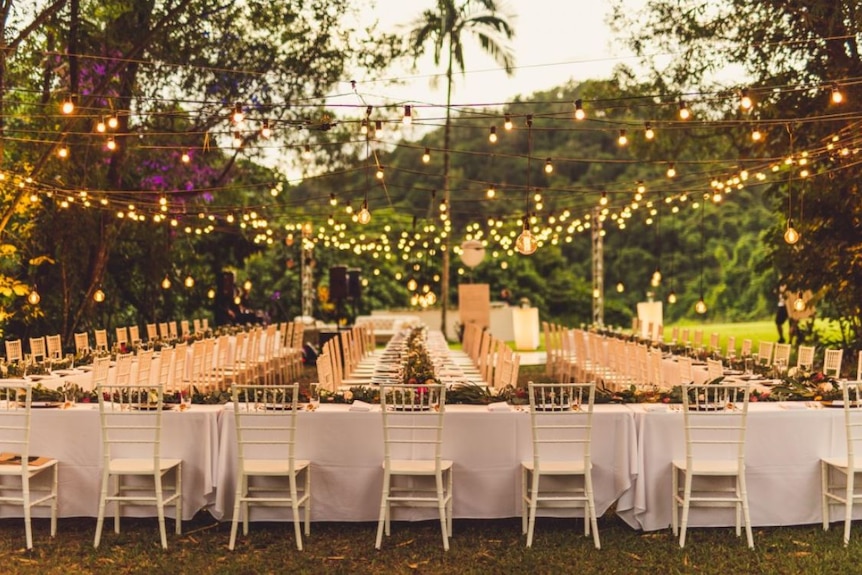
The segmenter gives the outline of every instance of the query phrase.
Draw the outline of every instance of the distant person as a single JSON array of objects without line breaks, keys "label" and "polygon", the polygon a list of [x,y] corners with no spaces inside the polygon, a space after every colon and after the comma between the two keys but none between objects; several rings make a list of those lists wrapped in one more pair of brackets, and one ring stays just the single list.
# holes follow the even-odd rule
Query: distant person
[{"label": "distant person", "polygon": [[783,284],[779,286],[777,306],[775,320],[776,325],[779,337],[778,339],[778,343],[785,343],[784,332],[784,325],[788,319],[788,313],[785,294],[786,286]]}]

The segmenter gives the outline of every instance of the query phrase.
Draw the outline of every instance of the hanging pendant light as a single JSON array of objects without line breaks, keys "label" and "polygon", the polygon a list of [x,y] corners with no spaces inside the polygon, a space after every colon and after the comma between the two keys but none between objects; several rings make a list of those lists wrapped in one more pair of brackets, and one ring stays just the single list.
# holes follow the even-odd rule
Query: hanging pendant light
[{"label": "hanging pendant light", "polygon": [[28,295],[27,298],[28,303],[32,305],[38,305],[41,300],[41,297],[37,290],[37,288],[34,284],[33,288]]},{"label": "hanging pendant light", "polygon": [[537,239],[532,233],[530,228],[529,209],[529,203],[531,188],[530,182],[531,168],[532,144],[532,115],[527,115],[526,122],[528,129],[528,146],[526,186],[525,197],[525,214],[523,218],[523,225],[521,233],[516,240],[515,248],[521,255],[531,255],[537,250],[538,246]]}]

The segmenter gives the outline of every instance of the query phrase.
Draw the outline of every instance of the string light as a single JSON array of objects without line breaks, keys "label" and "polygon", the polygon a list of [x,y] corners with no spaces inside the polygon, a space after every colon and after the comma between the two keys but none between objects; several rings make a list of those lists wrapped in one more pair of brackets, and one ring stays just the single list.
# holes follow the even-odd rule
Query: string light
[{"label": "string light", "polygon": [[368,208],[367,201],[364,201],[362,207],[357,215],[359,223],[364,225],[368,224],[371,220],[371,214]]},{"label": "string light", "polygon": [[335,193],[330,193],[330,195],[329,202],[331,206],[336,206],[338,202],[337,203],[337,199]]},{"label": "string light", "polygon": [[272,131],[268,120],[264,120],[261,129],[260,134],[263,139],[270,139],[272,135]]},{"label": "string light", "polygon": [[60,146],[57,150],[57,154],[59,158],[64,159],[68,158],[69,154],[69,148],[63,145],[64,146]]},{"label": "string light", "polygon": [[740,101],[740,105],[742,109],[748,111],[753,107],[753,102],[749,94],[749,90],[746,88],[741,89]]},{"label": "string light", "polygon": [[184,151],[181,156],[181,162],[187,164],[191,161],[191,157],[188,151]]},{"label": "string light", "polygon": [[106,125],[103,117],[95,125],[95,129],[97,133],[104,133],[106,130]]},{"label": "string light", "polygon": [[608,202],[607,192],[603,191],[600,198],[599,203],[602,206],[606,206]]},{"label": "string light", "polygon": [[684,100],[679,100],[679,109],[678,113],[681,120],[687,120],[691,117],[691,113],[686,104]]},{"label": "string light", "polygon": [[412,109],[410,105],[404,105],[404,111],[402,119],[402,125],[408,126],[412,124]]},{"label": "string light", "polygon": [[97,288],[93,294],[93,300],[97,303],[101,303],[105,301],[106,297],[105,293],[101,288]]},{"label": "string light", "polygon": [[234,124],[239,125],[244,121],[245,117],[242,107],[241,103],[237,102],[234,107],[234,109],[231,117]]},{"label": "string light", "polygon": [[243,142],[242,135],[238,132],[234,132],[232,140],[232,146],[237,149],[242,147]]},{"label": "string light", "polygon": [[369,134],[368,133],[368,123],[367,119],[363,119],[361,120],[360,129],[360,134],[365,135]]},{"label": "string light", "polygon": [[576,120],[580,121],[584,120],[586,116],[585,112],[583,108],[583,103],[581,99],[577,99],[574,104],[575,108],[574,116]]},{"label": "string light", "polygon": [[37,290],[36,284],[33,288],[28,295],[27,298],[28,303],[34,306],[39,304],[41,297]]},{"label": "string light", "polygon": [[513,124],[510,115],[506,114],[504,118],[504,130],[509,131],[513,128]]},{"label": "string light", "polygon": [[667,299],[669,304],[675,304],[677,301],[677,297],[674,290],[671,290],[668,295]]},{"label": "string light", "polygon": [[487,188],[486,192],[486,196],[488,199],[492,199],[496,196],[496,192],[495,188],[492,183]]},{"label": "string light", "polygon": [[106,148],[110,151],[115,151],[117,146],[116,142],[113,137],[112,137],[107,140],[106,144]]},{"label": "string light", "polygon": [[788,218],[787,223],[787,227],[783,237],[785,242],[790,245],[796,244],[800,240],[800,235],[797,230],[793,227],[792,219]]},{"label": "string light", "polygon": [[384,177],[384,169],[382,165],[378,165],[376,170],[375,175],[377,179],[382,180]]},{"label": "string light", "polygon": [[760,128],[755,127],[752,131],[751,136],[751,138],[753,142],[758,142],[762,141],[763,135],[762,137],[762,132],[758,129]]},{"label": "string light", "polygon": [[806,307],[806,303],[803,297],[803,292],[799,291],[796,299],[793,304],[794,311],[800,312],[804,311]]},{"label": "string light", "polygon": [[668,178],[672,178],[676,177],[677,173],[675,166],[672,162],[668,167],[666,173]]},{"label": "string light", "polygon": [[422,161],[424,164],[428,164],[431,160],[430,149],[426,147],[422,156]]},{"label": "string light", "polygon": [[195,283],[195,282],[194,278],[190,275],[189,275],[185,278],[184,283],[185,287],[190,289],[194,287]]},{"label": "string light", "polygon": [[488,138],[490,143],[496,143],[498,140],[498,138],[496,130],[496,126],[491,126],[490,129]]},{"label": "string light", "polygon": [[619,146],[623,146],[627,145],[628,141],[627,134],[625,129],[620,129],[619,132],[618,140],[618,144]]},{"label": "string light", "polygon": [[616,291],[619,293],[624,293],[625,289],[625,285],[621,281],[616,284]]},{"label": "string light", "polygon": [[64,115],[71,115],[75,110],[75,105],[70,95],[63,102],[61,106],[61,110]]},{"label": "string light", "polygon": [[831,100],[833,104],[841,104],[844,100],[844,96],[837,84],[833,84],[831,90]]},{"label": "string light", "polygon": [[653,140],[655,137],[655,132],[650,122],[646,122],[645,125],[645,139],[649,140]]},{"label": "string light", "polygon": [[108,128],[113,130],[117,128],[119,124],[118,116],[115,114],[108,118],[107,124]]},{"label": "string light", "polygon": [[552,160],[549,156],[546,160],[544,168],[545,173],[550,174],[554,171]]}]

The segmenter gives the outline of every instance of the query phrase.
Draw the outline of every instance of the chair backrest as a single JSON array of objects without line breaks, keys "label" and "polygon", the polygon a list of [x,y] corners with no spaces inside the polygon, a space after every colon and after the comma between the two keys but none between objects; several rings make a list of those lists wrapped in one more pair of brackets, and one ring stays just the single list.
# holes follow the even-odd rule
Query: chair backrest
[{"label": "chair backrest", "polygon": [[789,366],[791,348],[791,344],[787,343],[775,343],[772,361],[773,366],[785,368]]},{"label": "chair backrest", "polygon": [[177,339],[179,336],[177,322],[175,321],[169,321],[168,324],[168,331],[170,339]]},{"label": "chair backrest", "polygon": [[74,336],[75,349],[77,354],[81,354],[86,352],[90,350],[89,335],[85,332],[81,332],[79,333],[75,333]]},{"label": "chair backrest", "polygon": [[[856,455],[862,456],[862,382],[858,381],[845,382],[842,387],[847,447],[848,462],[848,466],[853,466]],[[850,469],[854,467],[847,467]]]},{"label": "chair backrest", "polygon": [[109,375],[110,364],[111,358],[108,356],[94,358],[91,374],[91,389],[96,390],[99,386],[107,384]]},{"label": "chair backrest", "polygon": [[380,396],[384,436],[384,464],[387,469],[392,459],[417,459],[434,460],[437,471],[441,470],[443,434],[443,420],[445,408],[446,386],[439,384],[400,384],[394,385],[386,384],[380,386]]},{"label": "chair backrest", "polygon": [[116,344],[119,345],[128,344],[129,340],[128,331],[126,326],[124,326],[115,328],[116,338]]},{"label": "chair backrest", "polygon": [[109,346],[108,347],[107,329],[94,329],[95,349],[98,350],[102,350],[107,351]]},{"label": "chair backrest", "polygon": [[735,336],[730,336],[727,338],[726,353],[726,357],[731,358],[736,358],[736,340]]},{"label": "chair backrest", "polygon": [[198,318],[194,318],[193,321],[193,325],[194,333],[200,333],[202,330],[201,324],[201,320]]},{"label": "chair backrest", "polygon": [[287,461],[292,474],[294,469],[295,440],[299,390],[298,383],[289,385],[232,385],[232,394],[238,451],[239,465],[241,469],[248,459],[263,459]]},{"label": "chair backrest", "polygon": [[157,327],[155,323],[146,323],[147,340],[151,342],[158,339]]},{"label": "chair backrest", "polygon": [[753,343],[751,339],[743,339],[741,347],[740,355],[743,357],[749,357],[752,353],[752,347]]},{"label": "chair backrest", "polygon": [[166,340],[170,339],[169,328],[167,322],[159,322],[158,325],[159,335],[161,339]]},{"label": "chair backrest", "polygon": [[163,396],[161,387],[131,385],[101,385],[97,390],[100,412],[104,465],[109,465],[110,460],[116,458],[153,458],[156,470],[160,458],[161,426],[163,403]]},{"label": "chair backrest", "polygon": [[133,345],[137,345],[141,343],[140,331],[138,325],[130,325],[128,329],[129,342]]},{"label": "chair backrest", "polygon": [[162,387],[163,391],[167,396],[171,383],[171,375],[173,367],[174,348],[166,347],[160,350],[158,360],[158,367],[156,384]]},{"label": "chair backrest", "polygon": [[772,364],[772,357],[774,346],[774,342],[765,341],[761,340],[758,345],[757,360],[759,364],[768,366]]},{"label": "chair backrest", "polygon": [[180,322],[180,326],[181,334],[183,337],[187,337],[191,335],[191,331],[190,324],[188,320],[181,320]]},{"label": "chair backrest", "polygon": [[332,363],[332,359],[329,353],[325,353],[318,356],[316,364],[317,370],[319,388],[332,392],[334,392],[336,387]]},{"label": "chair backrest", "polygon": [[811,370],[814,362],[815,346],[811,346],[799,345],[797,351],[797,367],[802,369]]},{"label": "chair backrest", "polygon": [[535,470],[539,473],[543,465],[550,461],[571,460],[584,459],[585,469],[589,468],[591,453],[592,420],[595,392],[595,383],[537,383],[529,382],[528,388],[532,434],[533,458]]},{"label": "chair backrest", "polygon": [[499,378],[496,385],[501,389],[509,386],[517,388],[520,363],[520,354],[512,353],[509,347],[505,346],[508,352],[504,352],[503,359],[500,363],[499,374]]},{"label": "chair backrest", "polygon": [[116,376],[115,383],[118,385],[127,385],[131,384],[131,377],[132,367],[134,360],[134,353],[127,353],[125,354],[118,354],[116,364]]},{"label": "chair backrest", "polygon": [[719,353],[720,349],[720,334],[717,332],[711,332],[710,337],[710,349],[712,352]]},{"label": "chair backrest", "polygon": [[5,340],[6,358],[6,363],[19,362],[23,362],[23,349],[21,339],[17,340]]},{"label": "chair backrest", "polygon": [[843,351],[842,349],[827,349],[824,354],[823,373],[828,376],[830,375],[839,379],[842,365]]},{"label": "chair backrest", "polygon": [[693,362],[692,358],[688,356],[678,356],[676,359],[679,370],[679,384],[687,384],[693,382],[693,374],[692,370]]},{"label": "chair backrest", "polygon": [[43,361],[47,358],[46,347],[44,337],[29,338],[30,351],[30,355],[33,361]]},{"label": "chair backrest", "polygon": [[[186,388],[185,381],[187,374],[186,366],[188,353],[188,344],[184,342],[175,346],[173,350],[173,364],[171,370],[171,374],[166,388],[166,392],[181,392]],[[190,390],[185,389],[186,393]]]},{"label": "chair backrest", "polygon": [[137,370],[135,380],[137,385],[150,385],[151,370],[153,359],[154,351],[150,349],[151,350],[140,350],[136,357]]},{"label": "chair backrest", "polygon": [[707,367],[707,374],[708,380],[713,381],[719,378],[723,377],[724,373],[722,362],[720,360],[710,359],[706,359]]},{"label": "chair backrest", "polygon": [[750,388],[747,384],[718,384],[688,385],[682,387],[686,454],[688,469],[694,459],[709,459],[736,460],[742,473],[744,462],[746,429]]},{"label": "chair backrest", "polygon": [[[30,424],[32,389],[29,383],[7,381],[0,383],[0,453],[6,454],[10,457],[18,456],[8,463],[22,463],[25,474],[29,461]],[[3,460],[0,464],[8,462]]]},{"label": "chair backrest", "polygon": [[57,334],[45,336],[46,346],[46,354],[48,359],[60,359],[63,357],[62,342],[61,336]]}]

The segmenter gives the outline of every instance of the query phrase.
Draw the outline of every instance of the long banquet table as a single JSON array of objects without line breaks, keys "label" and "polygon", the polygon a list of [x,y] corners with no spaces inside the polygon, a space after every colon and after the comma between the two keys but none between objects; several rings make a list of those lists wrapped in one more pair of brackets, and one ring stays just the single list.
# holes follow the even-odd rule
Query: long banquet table
[{"label": "long banquet table", "polygon": [[[299,413],[297,427],[297,457],[312,460],[312,521],[370,521],[378,518],[382,478],[383,445],[382,418],[378,405],[368,412],[350,411],[348,405],[324,404],[317,411]],[[490,412],[486,406],[447,405],[444,420],[443,458],[454,460],[453,514],[457,518],[500,518],[516,516],[521,512],[520,461],[533,457],[529,412],[521,410]],[[624,491],[632,489],[636,462],[634,417],[625,405],[597,405],[594,415],[593,458],[597,513],[604,513]],[[231,518],[235,490],[236,452],[234,419],[228,408],[221,419],[216,498],[211,513],[218,519]],[[397,509],[395,519],[420,519],[434,517],[434,510]],[[269,509],[253,509],[251,519],[286,519],[285,513]]]}]

